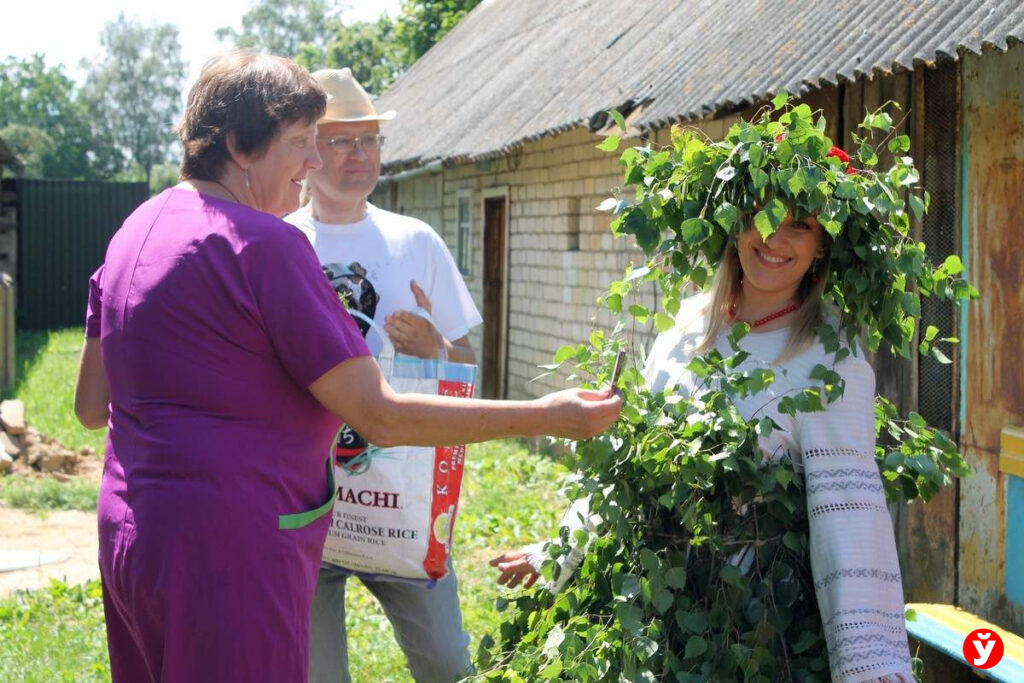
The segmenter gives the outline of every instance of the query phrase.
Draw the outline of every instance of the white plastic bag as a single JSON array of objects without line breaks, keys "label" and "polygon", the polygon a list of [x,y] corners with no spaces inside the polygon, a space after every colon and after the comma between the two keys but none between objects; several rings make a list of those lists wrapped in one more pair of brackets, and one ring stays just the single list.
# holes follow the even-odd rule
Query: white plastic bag
[{"label": "white plastic bag", "polygon": [[[441,447],[408,447],[378,448],[368,443],[345,425],[332,443],[336,491],[332,522],[324,550],[324,562],[364,576],[399,580],[433,582],[446,575],[459,499],[466,449],[465,445]],[[476,380],[477,366],[447,362],[443,352],[437,361],[397,355],[383,330],[356,310],[353,315],[368,321],[382,338],[383,348],[378,359],[383,374],[396,392],[472,397]]]}]

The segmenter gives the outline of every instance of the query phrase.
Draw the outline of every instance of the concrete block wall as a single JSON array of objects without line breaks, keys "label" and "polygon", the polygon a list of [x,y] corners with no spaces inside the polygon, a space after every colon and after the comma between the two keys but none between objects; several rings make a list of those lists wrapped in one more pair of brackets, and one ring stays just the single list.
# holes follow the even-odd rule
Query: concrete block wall
[{"label": "concrete block wall", "polygon": [[[442,229],[444,225],[442,209],[444,179],[442,172],[432,172],[414,177],[404,182],[395,183],[395,192],[392,200],[395,204],[392,210],[419,218],[438,230]],[[381,204],[382,208],[388,208],[386,204]],[[378,201],[375,196],[371,201]]]}]

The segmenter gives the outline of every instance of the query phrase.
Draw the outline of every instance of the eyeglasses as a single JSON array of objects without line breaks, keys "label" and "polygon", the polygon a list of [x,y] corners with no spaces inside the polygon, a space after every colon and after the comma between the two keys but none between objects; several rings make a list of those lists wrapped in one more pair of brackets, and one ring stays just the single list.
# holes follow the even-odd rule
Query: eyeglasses
[{"label": "eyeglasses", "polygon": [[330,138],[317,138],[318,143],[329,145],[336,151],[343,154],[350,154],[359,146],[365,151],[377,151],[382,147],[385,140],[385,136],[377,134],[353,138],[341,136]]}]

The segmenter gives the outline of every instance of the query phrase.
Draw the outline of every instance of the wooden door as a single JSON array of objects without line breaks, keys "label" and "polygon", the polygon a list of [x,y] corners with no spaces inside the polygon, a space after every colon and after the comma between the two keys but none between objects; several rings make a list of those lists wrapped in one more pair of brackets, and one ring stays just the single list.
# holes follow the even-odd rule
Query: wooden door
[{"label": "wooden door", "polygon": [[484,275],[483,279],[484,319],[480,385],[479,395],[484,398],[504,398],[506,394],[505,380],[506,372],[507,273],[506,268],[507,204],[504,197],[484,198]]}]

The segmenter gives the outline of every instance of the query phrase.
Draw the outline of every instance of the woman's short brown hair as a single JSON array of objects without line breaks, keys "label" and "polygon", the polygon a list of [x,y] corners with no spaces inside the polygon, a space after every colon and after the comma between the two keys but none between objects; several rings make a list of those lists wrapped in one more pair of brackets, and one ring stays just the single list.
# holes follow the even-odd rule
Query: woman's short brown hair
[{"label": "woman's short brown hair", "polygon": [[289,59],[245,51],[234,51],[209,60],[191,90],[183,119],[177,131],[184,148],[181,175],[183,179],[218,180],[230,156],[226,143],[228,136],[233,135],[236,149],[243,154],[258,155],[265,152],[284,124],[301,121],[310,123],[319,119],[325,111],[326,95],[307,70]]}]

